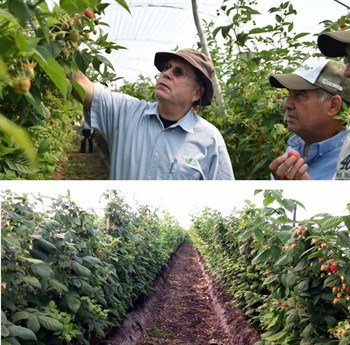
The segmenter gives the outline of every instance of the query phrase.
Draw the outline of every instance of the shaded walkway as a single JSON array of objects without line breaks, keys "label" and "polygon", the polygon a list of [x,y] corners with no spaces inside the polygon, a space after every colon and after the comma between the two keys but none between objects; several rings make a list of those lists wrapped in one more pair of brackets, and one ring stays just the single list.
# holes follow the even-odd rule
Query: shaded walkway
[{"label": "shaded walkway", "polygon": [[80,153],[80,136],[77,136],[72,144],[72,148],[69,152],[67,161],[60,163],[53,176],[52,180],[108,180],[109,176],[108,157],[108,148],[103,138],[97,133],[93,139],[94,143],[94,149],[92,153]]}]

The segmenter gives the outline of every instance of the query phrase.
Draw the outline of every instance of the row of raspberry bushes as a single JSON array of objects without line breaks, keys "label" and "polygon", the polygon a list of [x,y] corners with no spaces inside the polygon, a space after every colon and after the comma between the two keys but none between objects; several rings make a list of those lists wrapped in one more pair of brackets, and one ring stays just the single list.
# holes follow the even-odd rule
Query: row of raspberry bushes
[{"label": "row of raspberry bushes", "polygon": [[105,337],[109,330],[119,326],[127,311],[140,296],[149,294],[152,290],[152,282],[178,246],[187,239],[188,235],[173,218],[166,214],[162,217],[145,207],[141,207],[134,212],[115,191],[102,219],[92,211],[81,210],[69,197],[61,197],[52,200],[51,206],[44,212],[38,210],[42,199],[28,195],[15,195],[8,191],[3,193],[1,225],[2,229],[2,249],[1,253],[2,269],[1,281],[2,303],[2,345],[57,344],[90,344]]},{"label": "row of raspberry bushes", "polygon": [[[51,9],[46,1],[6,0],[0,3],[0,129],[2,137],[0,144],[0,178],[9,180],[22,179],[51,179],[58,162],[64,159],[75,134],[74,125],[82,122],[82,107],[70,97],[72,87],[71,76],[72,70],[79,69],[90,75],[93,80],[106,80],[110,82],[116,79],[113,67],[105,55],[122,47],[108,40],[108,35],[103,31],[108,25],[101,21],[105,9],[114,3],[104,3],[100,0],[85,0],[53,2]],[[116,0],[115,3],[129,10],[124,0]],[[77,92],[83,97],[81,90]]]},{"label": "row of raspberry bushes", "polygon": [[282,193],[276,190],[272,191],[266,190],[264,194],[264,205],[260,208],[248,201],[246,208],[224,218],[219,212],[208,209],[194,219],[191,236],[205,260],[206,264],[232,298],[232,303],[245,314],[247,321],[261,333],[258,345],[286,344],[297,345],[325,344],[330,345],[345,345],[350,343],[350,216],[334,216],[327,214],[321,214],[297,223],[288,216],[296,206],[303,207],[296,201],[283,198]]}]

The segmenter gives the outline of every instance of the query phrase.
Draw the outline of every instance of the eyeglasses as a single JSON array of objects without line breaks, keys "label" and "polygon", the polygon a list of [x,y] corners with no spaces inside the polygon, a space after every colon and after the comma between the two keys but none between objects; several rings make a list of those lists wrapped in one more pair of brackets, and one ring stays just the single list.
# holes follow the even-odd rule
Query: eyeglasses
[{"label": "eyeglasses", "polygon": [[169,63],[166,63],[163,67],[161,71],[162,72],[169,71],[167,70],[172,70],[172,74],[177,78],[184,78],[187,76],[197,81],[198,81],[198,79],[192,76],[185,71],[184,68],[183,68],[179,66],[173,66]]}]

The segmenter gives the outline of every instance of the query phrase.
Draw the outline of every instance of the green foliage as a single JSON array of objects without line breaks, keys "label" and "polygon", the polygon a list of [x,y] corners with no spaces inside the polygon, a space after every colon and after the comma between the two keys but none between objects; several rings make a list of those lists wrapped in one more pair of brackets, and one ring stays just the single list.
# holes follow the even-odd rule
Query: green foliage
[{"label": "green foliage", "polygon": [[25,345],[34,344],[88,344],[103,338],[110,329],[119,325],[128,310],[142,294],[146,295],[151,291],[154,278],[180,244],[188,239],[188,234],[170,217],[162,219],[145,207],[133,212],[116,193],[110,197],[104,221],[91,212],[83,211],[66,196],[51,200],[51,207],[44,213],[37,210],[46,199],[25,195],[19,196],[3,191],[1,252],[2,268],[1,282],[2,300],[2,343],[20,344]]},{"label": "green foliage", "polygon": [[347,344],[350,339],[350,250],[350,215],[334,217],[328,214],[320,214],[297,224],[290,218],[291,212],[296,205],[303,206],[295,200],[284,199],[281,192],[266,190],[264,194],[264,206],[260,208],[248,201],[245,208],[225,218],[219,213],[208,209],[195,219],[191,231],[191,237],[204,258],[207,265],[230,295],[235,306],[243,312],[249,322],[261,332],[261,338],[257,345],[288,344]]},{"label": "green foliage", "polygon": [[145,100],[150,101],[150,102],[155,101],[154,94],[154,88],[155,86],[151,79],[147,77],[140,76],[138,81],[133,83],[129,82],[125,82],[120,88],[118,91],[127,94],[136,98]]},{"label": "green foliage", "polygon": [[[110,62],[100,52],[124,48],[108,41],[103,29],[108,25],[99,20],[108,5],[99,1],[62,1],[51,9],[42,1],[34,3],[30,1],[6,1],[0,3],[0,115],[10,121],[11,126],[1,126],[0,157],[0,179],[50,179],[57,162],[65,158],[71,141],[75,133],[74,125],[82,120],[82,107],[69,98],[73,87],[70,78],[72,71],[79,69],[91,75],[91,79],[103,82],[117,80]],[[83,13],[89,6],[94,16],[90,18]],[[25,130],[31,140],[19,140]],[[119,0],[118,4],[128,10],[126,2]]]}]

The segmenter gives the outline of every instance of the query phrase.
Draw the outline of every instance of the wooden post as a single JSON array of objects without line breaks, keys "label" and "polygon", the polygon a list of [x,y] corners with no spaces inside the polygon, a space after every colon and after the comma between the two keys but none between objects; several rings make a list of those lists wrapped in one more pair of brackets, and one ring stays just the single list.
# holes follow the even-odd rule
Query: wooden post
[{"label": "wooden post", "polygon": [[[195,0],[191,0],[192,4],[192,9],[194,20],[197,30],[197,32],[199,37],[203,52],[206,55],[211,59],[211,58],[208,47],[207,42],[202,29],[198,12],[198,8],[197,1]],[[222,98],[220,85],[216,73],[215,73],[212,79],[214,91],[215,96],[218,103],[222,108],[223,106],[223,100]],[[224,117],[226,117],[226,113],[224,109],[223,112]]]}]

